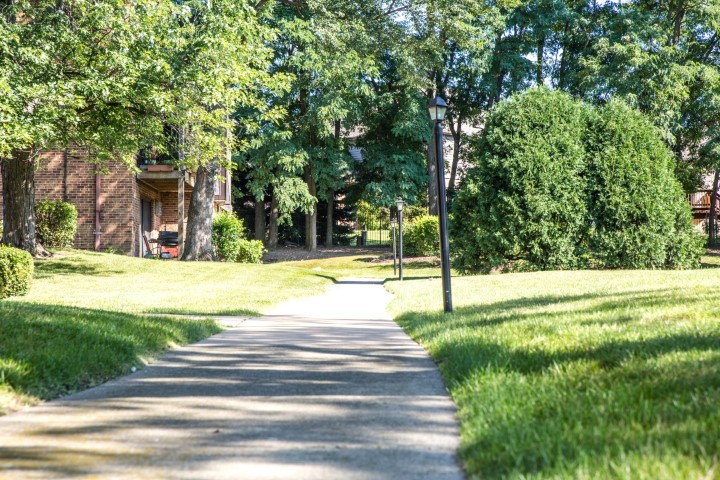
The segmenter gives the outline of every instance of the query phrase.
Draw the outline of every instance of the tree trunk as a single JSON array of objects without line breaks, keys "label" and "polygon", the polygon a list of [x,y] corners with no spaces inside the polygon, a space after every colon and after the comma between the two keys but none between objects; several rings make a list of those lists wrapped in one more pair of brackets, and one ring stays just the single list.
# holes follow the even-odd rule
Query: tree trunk
[{"label": "tree trunk", "polygon": [[254,237],[254,238],[263,242],[266,243],[266,219],[265,204],[264,199],[255,201],[255,207]]},{"label": "tree trunk", "polygon": [[536,81],[538,86],[542,86],[544,83],[543,71],[544,63],[544,55],[545,39],[544,35],[538,39],[537,50],[536,76]]},{"label": "tree trunk", "polygon": [[275,194],[273,193],[271,201],[271,208],[269,222],[269,229],[268,248],[277,248],[279,239],[278,231],[279,211],[278,206],[278,202]]},{"label": "tree trunk", "polygon": [[715,248],[717,241],[717,236],[716,232],[717,228],[717,219],[718,197],[718,190],[720,187],[720,168],[717,168],[714,174],[713,187],[710,198],[709,219],[709,245],[711,248]]},{"label": "tree trunk", "polygon": [[51,255],[37,242],[34,208],[35,200],[35,191],[34,176],[36,168],[36,164],[33,150],[24,151],[14,150],[9,158],[2,159],[3,201],[3,234],[1,243],[24,250],[37,257],[42,257]]},{"label": "tree trunk", "polygon": [[[317,248],[317,201],[312,208],[312,213],[305,215],[305,248],[309,251],[315,251]],[[304,168],[305,181],[308,187],[308,191],[312,197],[317,198],[317,189],[315,181],[312,175],[312,167],[307,164]]]},{"label": "tree trunk", "polygon": [[215,261],[215,256],[212,244],[212,223],[214,194],[215,190],[214,185],[215,180],[220,170],[219,160],[215,159],[206,165],[198,168],[189,208],[185,246],[181,260],[189,261]]},{"label": "tree trunk", "polygon": [[684,0],[677,0],[677,4],[675,12],[674,11],[672,45],[678,45],[680,40],[681,33],[685,15],[685,5]]},{"label": "tree trunk", "polygon": [[328,194],[327,201],[327,216],[326,231],[325,246],[330,248],[333,244],[333,238],[334,216],[334,200],[335,192],[331,189]]},{"label": "tree trunk", "polygon": [[453,138],[453,155],[450,175],[447,192],[448,203],[451,203],[455,193],[455,187],[457,179],[457,173],[460,155],[462,128],[462,118],[458,117],[457,123],[453,122],[451,117],[449,122],[450,128]]}]

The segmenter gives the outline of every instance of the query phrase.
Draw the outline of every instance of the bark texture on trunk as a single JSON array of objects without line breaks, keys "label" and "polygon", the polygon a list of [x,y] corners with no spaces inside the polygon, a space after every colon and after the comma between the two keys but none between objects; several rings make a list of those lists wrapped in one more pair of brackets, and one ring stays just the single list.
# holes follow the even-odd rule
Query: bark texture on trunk
[{"label": "bark texture on trunk", "polygon": [[334,200],[335,192],[331,189],[328,194],[327,205],[327,213],[326,234],[325,245],[330,248],[333,244],[333,238],[334,216]]},{"label": "bark texture on trunk", "polygon": [[278,202],[275,194],[273,193],[271,204],[270,215],[269,220],[269,229],[268,248],[277,248],[279,239],[278,230],[279,211],[278,206]]},{"label": "bark texture on trunk", "polygon": [[34,208],[35,200],[35,189],[34,176],[36,169],[36,164],[33,150],[14,150],[9,158],[2,159],[3,201],[3,234],[1,243],[27,251],[34,256],[47,256],[51,255],[37,242]]},{"label": "bark texture on trunk", "polygon": [[259,240],[266,244],[266,219],[265,204],[264,199],[255,202],[255,213],[254,232],[254,236],[255,240]]},{"label": "bark texture on trunk", "polygon": [[[315,251],[317,248],[317,201],[312,208],[312,213],[305,215],[305,248],[309,251]],[[312,168],[310,165],[306,165],[304,169],[304,176],[309,192],[312,197],[317,198],[317,189],[315,181],[312,175]]]},{"label": "bark texture on trunk", "polygon": [[204,166],[197,168],[196,179],[192,194],[188,212],[188,217],[185,246],[181,260],[189,261],[211,261],[216,260],[212,244],[212,224],[214,193],[214,181],[220,170],[219,160],[216,159]]},{"label": "bark texture on trunk", "polygon": [[720,168],[717,168],[714,174],[713,187],[710,198],[709,219],[709,246],[713,248],[717,245],[717,219],[718,197],[718,190],[720,187]]}]

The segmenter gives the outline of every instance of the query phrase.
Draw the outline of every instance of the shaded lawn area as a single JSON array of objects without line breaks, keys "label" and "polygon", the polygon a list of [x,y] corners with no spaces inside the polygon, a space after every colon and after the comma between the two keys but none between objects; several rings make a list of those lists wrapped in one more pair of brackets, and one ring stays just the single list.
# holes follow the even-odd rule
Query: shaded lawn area
[{"label": "shaded lawn area", "polygon": [[20,301],[4,302],[0,303],[0,396],[0,415],[22,404],[31,404],[41,399],[49,399],[94,386],[117,376],[129,373],[132,367],[142,367],[146,361],[162,353],[165,349],[198,341],[220,331],[220,327],[212,320],[191,320],[153,316],[147,316],[83,308],[34,304]]},{"label": "shaded lawn area", "polygon": [[453,278],[454,314],[442,315],[442,293],[439,279],[387,283],[389,289],[397,295],[391,306],[396,319],[412,337],[424,345],[437,361],[458,408],[461,425],[461,457],[468,472],[479,478],[717,478],[719,470],[720,438],[720,269],[689,271],[587,271],[497,275]]}]

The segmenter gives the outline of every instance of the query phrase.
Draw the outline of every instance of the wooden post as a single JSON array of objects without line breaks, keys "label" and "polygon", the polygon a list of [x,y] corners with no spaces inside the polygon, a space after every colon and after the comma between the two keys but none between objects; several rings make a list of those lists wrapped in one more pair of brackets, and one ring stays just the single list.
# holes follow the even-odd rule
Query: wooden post
[{"label": "wooden post", "polygon": [[185,237],[184,226],[184,216],[185,190],[184,186],[185,180],[185,174],[184,170],[180,170],[180,176],[178,180],[178,258],[181,258],[184,250]]}]

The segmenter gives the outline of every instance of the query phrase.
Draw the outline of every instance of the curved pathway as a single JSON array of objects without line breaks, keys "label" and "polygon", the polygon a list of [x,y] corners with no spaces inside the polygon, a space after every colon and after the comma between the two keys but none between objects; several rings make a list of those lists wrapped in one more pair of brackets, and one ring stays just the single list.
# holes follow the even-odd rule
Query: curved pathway
[{"label": "curved pathway", "polygon": [[458,436],[454,409],[435,366],[420,347],[407,337],[384,311],[390,297],[378,281],[346,280],[332,286],[325,295],[285,303],[269,315],[247,320],[207,340],[167,353],[160,361],[136,373],[69,397],[0,418],[0,478],[26,478],[309,479],[463,479],[455,454]]}]

